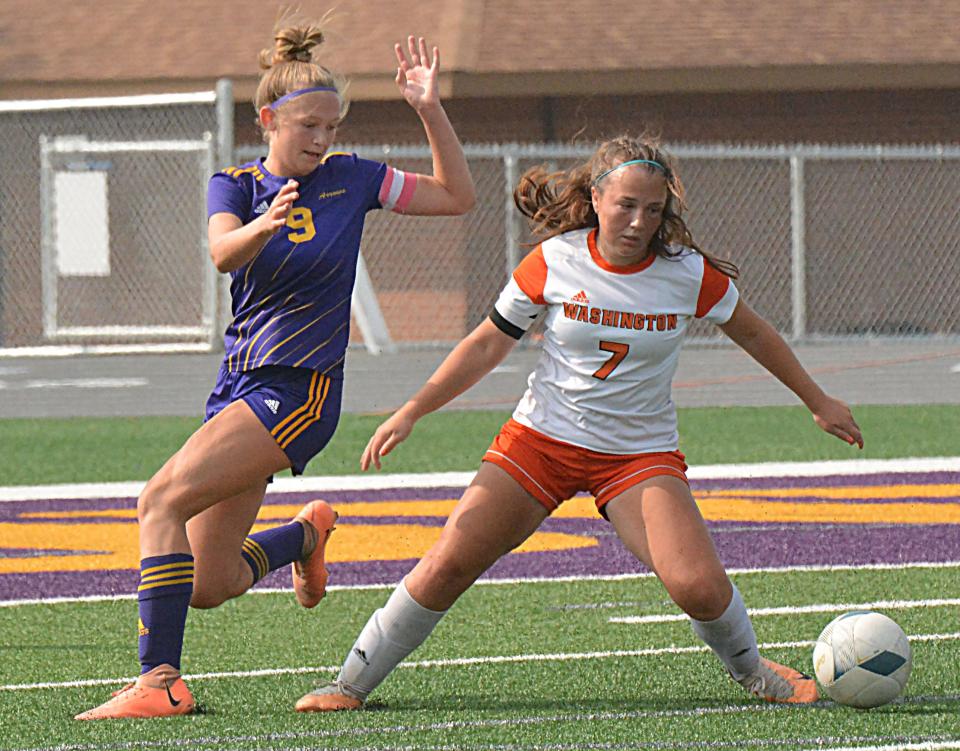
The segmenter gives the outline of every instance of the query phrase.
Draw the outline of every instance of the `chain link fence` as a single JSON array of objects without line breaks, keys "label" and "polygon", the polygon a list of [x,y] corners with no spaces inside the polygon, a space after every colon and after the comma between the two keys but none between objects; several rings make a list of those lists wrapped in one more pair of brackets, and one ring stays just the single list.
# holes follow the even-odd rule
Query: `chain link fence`
[{"label": "chain link fence", "polygon": [[[960,260],[960,147],[795,147],[755,148],[721,145],[674,145],[668,149],[677,157],[690,208],[686,219],[698,243],[710,253],[734,261],[742,271],[738,285],[746,300],[779,330],[794,341],[872,337],[960,337],[960,275],[953,271]],[[465,218],[418,218],[373,211],[368,217],[362,250],[390,338],[401,346],[446,344],[458,340],[486,316],[505,280],[532,240],[512,201],[512,192],[522,171],[540,163],[563,169],[589,158],[592,148],[546,145],[466,146],[479,203]],[[427,147],[359,146],[347,149],[405,170],[429,172],[431,163]],[[699,344],[723,341],[716,327],[697,321],[689,334]],[[263,153],[263,145],[238,148],[237,161],[252,160]]]},{"label": "chain link fence", "polygon": [[[52,346],[148,348],[156,344],[209,350],[218,346],[229,302],[207,254],[204,191],[210,174],[230,158],[233,109],[228,88],[225,92],[118,99],[0,103],[0,144],[8,178],[0,186],[0,354],[24,354]],[[795,340],[960,336],[960,198],[960,147],[744,147],[728,145],[673,145],[691,205],[686,219],[703,249],[739,264],[743,296],[782,333]],[[532,239],[511,200],[520,173],[539,163],[562,169],[589,158],[591,146],[503,144],[465,147],[480,199],[476,208],[464,217],[422,218],[373,211],[367,217],[353,344],[409,347],[447,345],[460,339],[488,314],[497,294]],[[359,145],[345,148],[405,170],[431,172],[428,147]],[[698,322],[690,332],[696,342],[722,341],[714,327]],[[265,153],[264,144],[239,147],[232,163],[241,164]]]},{"label": "chain link fence", "polygon": [[0,351],[21,354],[39,347],[82,345],[132,345],[139,348],[151,343],[193,343],[208,349],[213,341],[216,308],[216,278],[206,251],[205,185],[215,167],[216,99],[213,91],[196,94],[126,98],[0,103],[0,142],[6,178],[0,185]]}]

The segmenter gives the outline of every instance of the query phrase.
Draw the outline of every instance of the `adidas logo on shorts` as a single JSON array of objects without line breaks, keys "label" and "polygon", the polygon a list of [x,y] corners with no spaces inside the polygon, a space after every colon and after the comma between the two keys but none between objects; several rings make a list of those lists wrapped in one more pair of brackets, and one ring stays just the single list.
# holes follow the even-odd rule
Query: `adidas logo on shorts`
[{"label": "adidas logo on shorts", "polygon": [[264,200],[254,209],[254,214],[262,214],[266,212],[269,208],[268,202]]},{"label": "adidas logo on shorts", "polygon": [[270,410],[273,414],[277,414],[280,404],[279,400],[273,399],[264,399],[264,403]]}]

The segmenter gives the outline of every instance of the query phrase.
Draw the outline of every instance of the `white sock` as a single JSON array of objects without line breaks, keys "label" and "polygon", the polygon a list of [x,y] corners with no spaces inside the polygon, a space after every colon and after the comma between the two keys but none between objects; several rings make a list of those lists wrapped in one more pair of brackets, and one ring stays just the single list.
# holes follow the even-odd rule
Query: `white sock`
[{"label": "white sock", "polygon": [[759,655],[755,633],[738,589],[734,586],[731,602],[720,617],[711,621],[700,621],[691,618],[691,624],[695,633],[712,649],[725,665],[735,680],[739,680],[756,671],[759,665]]},{"label": "white sock", "polygon": [[362,700],[379,685],[398,664],[427,638],[446,611],[434,611],[423,607],[412,598],[402,581],[383,607],[374,612],[361,632],[343,664],[337,680],[351,694]]}]

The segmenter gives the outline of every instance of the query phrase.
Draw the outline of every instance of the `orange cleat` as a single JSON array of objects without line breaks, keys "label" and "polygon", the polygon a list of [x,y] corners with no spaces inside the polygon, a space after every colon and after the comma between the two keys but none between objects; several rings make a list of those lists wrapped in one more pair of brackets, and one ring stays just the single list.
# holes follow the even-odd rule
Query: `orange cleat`
[{"label": "orange cleat", "polygon": [[819,693],[814,679],[789,667],[774,662],[761,657],[758,670],[738,682],[753,695],[770,702],[803,704],[816,702],[819,698]]},{"label": "orange cleat", "polygon": [[362,700],[349,694],[339,683],[331,683],[320,687],[302,697],[296,702],[295,709],[299,712],[316,712],[347,711],[358,710],[364,705]]},{"label": "orange cleat", "polygon": [[328,574],[324,559],[326,544],[339,515],[323,500],[316,500],[307,504],[295,518],[305,521],[317,532],[316,543],[311,553],[304,560],[293,562],[293,584],[296,596],[300,604],[306,608],[314,608],[325,595]]},{"label": "orange cleat", "polygon": [[163,664],[142,675],[133,683],[114,693],[112,698],[98,707],[76,715],[74,719],[80,720],[122,719],[162,717],[189,714],[195,710],[195,700],[177,670],[168,664]]}]

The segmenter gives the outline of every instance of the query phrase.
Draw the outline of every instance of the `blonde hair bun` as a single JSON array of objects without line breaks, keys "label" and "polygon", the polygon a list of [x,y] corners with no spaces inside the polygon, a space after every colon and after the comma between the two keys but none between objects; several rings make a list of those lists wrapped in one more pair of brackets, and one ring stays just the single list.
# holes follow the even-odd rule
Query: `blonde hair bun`
[{"label": "blonde hair bun", "polygon": [[283,63],[294,62],[313,63],[313,49],[323,43],[324,37],[322,29],[316,25],[302,25],[282,28],[275,31],[274,47],[261,50],[258,60],[261,69],[268,70],[274,66]]}]

